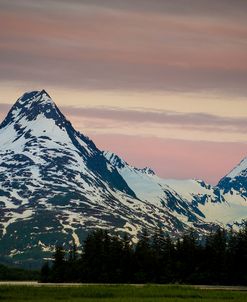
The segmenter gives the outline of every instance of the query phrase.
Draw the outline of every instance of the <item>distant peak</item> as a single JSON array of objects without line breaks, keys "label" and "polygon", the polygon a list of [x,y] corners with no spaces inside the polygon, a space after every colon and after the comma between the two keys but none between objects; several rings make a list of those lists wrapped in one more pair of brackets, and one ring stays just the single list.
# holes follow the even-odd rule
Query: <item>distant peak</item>
[{"label": "distant peak", "polygon": [[129,164],[124,161],[124,160],[114,153],[109,151],[104,151],[103,154],[108,161],[117,168],[122,168],[128,165]]},{"label": "distant peak", "polygon": [[154,171],[150,168],[149,167],[141,168],[137,168],[130,165],[125,161],[117,155],[115,153],[108,151],[104,151],[103,153],[105,157],[111,164],[117,168],[121,169],[122,168],[128,167],[133,170],[138,171],[142,173],[150,176],[155,175],[156,175]]},{"label": "distant peak", "polygon": [[241,162],[228,173],[225,177],[230,178],[234,178],[240,176],[247,176],[247,157],[245,157],[245,158],[241,160]]},{"label": "distant peak", "polygon": [[153,175],[155,175],[155,173],[151,168],[147,167],[146,167],[142,169],[139,169],[140,171],[146,174]]}]

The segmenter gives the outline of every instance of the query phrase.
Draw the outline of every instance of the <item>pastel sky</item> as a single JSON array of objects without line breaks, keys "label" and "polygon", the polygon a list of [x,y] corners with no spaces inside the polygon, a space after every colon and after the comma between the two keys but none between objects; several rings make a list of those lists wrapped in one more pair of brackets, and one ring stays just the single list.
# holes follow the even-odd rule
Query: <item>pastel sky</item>
[{"label": "pastel sky", "polygon": [[150,166],[159,175],[166,178],[199,178],[214,184],[247,155],[247,11],[247,1],[239,0],[72,0],[0,0],[0,119],[2,120],[13,103],[23,92],[38,89],[46,89],[57,104],[79,131],[92,138],[100,149],[114,151],[131,164],[139,167]]}]

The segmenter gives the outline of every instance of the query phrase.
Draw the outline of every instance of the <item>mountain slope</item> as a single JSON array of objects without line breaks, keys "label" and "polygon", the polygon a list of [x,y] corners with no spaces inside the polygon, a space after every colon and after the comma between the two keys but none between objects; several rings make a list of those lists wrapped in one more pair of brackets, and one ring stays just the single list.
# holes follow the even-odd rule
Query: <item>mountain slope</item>
[{"label": "mountain slope", "polygon": [[198,217],[204,218],[203,214],[199,211],[197,207],[194,207],[192,203],[183,198],[172,188],[162,179],[155,175],[154,171],[149,168],[139,169],[131,166],[122,159],[117,156],[117,155],[110,152],[104,152],[105,157],[109,160],[109,162],[117,168],[119,173],[125,180],[130,187],[135,193],[137,197],[150,203],[158,207],[162,208],[166,208],[167,211],[171,211],[177,215],[183,215],[191,221],[195,221]]},{"label": "mountain slope", "polygon": [[[246,186],[241,190],[237,188],[233,191],[228,191],[220,185],[214,186],[207,184],[203,181],[199,180],[181,180],[165,179],[159,178],[150,168],[138,169],[133,167],[120,158],[116,154],[109,152],[104,152],[105,157],[113,164],[129,186],[141,200],[145,200],[172,213],[181,219],[187,218],[193,221],[194,217],[199,218],[206,222],[211,222],[226,226],[241,223],[242,220],[247,218],[247,203],[245,194]],[[235,186],[242,184],[246,181],[245,172],[241,172],[242,182],[235,178]],[[236,170],[245,171],[237,166]]]}]

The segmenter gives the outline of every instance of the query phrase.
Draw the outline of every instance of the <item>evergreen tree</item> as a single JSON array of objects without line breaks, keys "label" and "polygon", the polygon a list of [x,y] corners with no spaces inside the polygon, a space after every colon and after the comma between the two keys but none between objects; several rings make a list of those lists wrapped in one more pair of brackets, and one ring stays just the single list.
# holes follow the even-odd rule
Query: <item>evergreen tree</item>
[{"label": "evergreen tree", "polygon": [[177,246],[176,253],[177,271],[178,277],[181,281],[182,282],[190,283],[194,283],[195,277],[195,273],[197,272],[198,268],[198,245],[197,240],[195,234],[193,230],[189,230],[189,232],[188,233],[183,235]]},{"label": "evergreen tree", "polygon": [[90,282],[108,282],[107,269],[108,264],[109,260],[107,258],[109,254],[109,235],[107,231],[97,230],[89,234],[84,243],[84,250],[82,262],[84,263],[84,272],[85,276],[83,277]]},{"label": "evergreen tree", "polygon": [[226,260],[227,240],[226,231],[222,229],[218,228],[216,232],[211,234],[207,237],[205,249],[206,260],[207,260],[206,264],[205,269],[208,274],[208,279],[211,283],[216,284],[223,284],[227,282],[226,269]]},{"label": "evergreen tree", "polygon": [[53,256],[52,276],[53,281],[56,282],[64,282],[65,280],[65,270],[66,266],[65,257],[65,252],[62,246],[58,245],[57,245],[55,249],[55,252]]},{"label": "evergreen tree", "polygon": [[153,256],[151,247],[150,242],[149,235],[146,229],[144,229],[140,236],[139,240],[136,246],[135,252],[136,272],[135,274],[136,282],[141,283],[152,282],[154,277],[152,274],[153,270],[152,268],[153,259],[152,255]]},{"label": "evergreen tree", "polygon": [[51,281],[51,270],[48,262],[46,261],[41,268],[40,277],[40,281],[44,283],[47,283]]},{"label": "evergreen tree", "polygon": [[163,281],[164,267],[164,262],[163,264],[164,257],[163,257],[165,249],[165,240],[163,231],[161,227],[160,227],[155,230],[155,232],[152,237],[151,242],[151,247],[153,255],[152,254],[153,262],[153,266],[152,277],[153,281],[157,283],[161,283]]},{"label": "evergreen tree", "polygon": [[134,252],[132,247],[131,246],[131,242],[130,238],[127,233],[124,233],[124,235],[122,241],[123,241],[122,248],[121,264],[122,268],[122,282],[125,283],[130,283],[135,281],[134,278],[134,269],[135,265],[134,258]]},{"label": "evergreen tree", "polygon": [[76,261],[78,257],[77,248],[77,244],[76,246],[74,239],[73,242],[70,248],[69,253],[69,262],[72,263]]},{"label": "evergreen tree", "polygon": [[164,239],[164,245],[163,249],[161,262],[162,274],[160,280],[161,283],[171,283],[176,281],[178,281],[174,279],[175,277],[175,247],[174,243],[169,235],[166,235]]},{"label": "evergreen tree", "polygon": [[228,261],[230,262],[230,266],[232,273],[232,275],[230,274],[231,272],[229,272],[229,277],[230,275],[232,279],[232,283],[236,284],[247,285],[247,223],[243,220],[243,225],[239,232],[234,234],[231,239],[228,251]]},{"label": "evergreen tree", "polygon": [[77,261],[78,259],[77,247],[74,240],[73,241],[73,242],[71,246],[70,245],[69,255],[66,267],[66,280],[70,280],[76,282],[80,281],[80,276],[78,268],[79,261]]}]

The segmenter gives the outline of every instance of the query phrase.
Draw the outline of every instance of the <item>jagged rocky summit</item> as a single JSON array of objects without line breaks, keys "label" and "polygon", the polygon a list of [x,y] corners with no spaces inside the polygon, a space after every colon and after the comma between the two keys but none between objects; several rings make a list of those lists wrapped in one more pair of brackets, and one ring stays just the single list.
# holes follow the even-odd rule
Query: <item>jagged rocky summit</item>
[{"label": "jagged rocky summit", "polygon": [[56,244],[63,243],[69,244],[73,240],[77,245],[81,244],[90,230],[97,228],[112,230],[118,234],[129,233],[135,243],[140,232],[144,227],[152,231],[159,226],[174,237],[192,227],[200,234],[206,233],[217,225],[237,224],[247,216],[246,189],[247,163],[246,159],[237,167],[220,181],[215,187],[198,180],[167,180],[159,178],[150,168],[139,169],[131,166],[115,154],[99,150],[89,138],[75,130],[70,122],[65,118],[46,91],[30,91],[18,99],[0,126],[0,260],[24,263],[40,263],[42,259],[50,257]]}]

